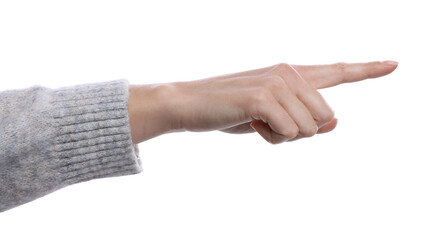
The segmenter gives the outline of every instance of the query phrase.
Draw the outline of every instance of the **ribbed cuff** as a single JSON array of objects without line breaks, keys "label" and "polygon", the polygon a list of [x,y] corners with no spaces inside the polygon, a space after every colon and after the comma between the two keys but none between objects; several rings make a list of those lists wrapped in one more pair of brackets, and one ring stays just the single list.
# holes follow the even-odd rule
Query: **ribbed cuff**
[{"label": "ribbed cuff", "polygon": [[57,132],[54,142],[54,167],[62,186],[99,178],[118,176],[139,173],[142,169],[137,146],[132,141],[128,113],[129,84],[127,80],[122,79],[113,81],[80,85],[55,89],[52,94],[51,102],[54,107],[53,114],[55,126]]}]

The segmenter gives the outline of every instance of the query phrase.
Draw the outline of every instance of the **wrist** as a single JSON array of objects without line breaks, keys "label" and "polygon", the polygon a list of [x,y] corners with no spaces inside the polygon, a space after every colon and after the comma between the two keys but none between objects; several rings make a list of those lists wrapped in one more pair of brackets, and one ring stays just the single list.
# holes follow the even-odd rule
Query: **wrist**
[{"label": "wrist", "polygon": [[129,87],[129,98],[128,105],[129,119],[133,143],[139,143],[166,133],[184,131],[180,128],[178,120],[176,117],[176,99],[178,99],[175,86],[171,83],[162,83],[158,84],[131,85]]}]

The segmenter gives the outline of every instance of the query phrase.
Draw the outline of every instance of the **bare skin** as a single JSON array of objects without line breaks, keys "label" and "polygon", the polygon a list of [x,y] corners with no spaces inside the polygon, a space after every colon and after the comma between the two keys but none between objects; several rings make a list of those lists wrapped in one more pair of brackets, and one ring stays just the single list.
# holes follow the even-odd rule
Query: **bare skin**
[{"label": "bare skin", "polygon": [[155,84],[129,85],[130,94],[128,106],[132,139],[135,144],[163,134],[172,132],[191,131],[197,132],[218,130],[228,133],[251,133],[256,131],[267,141],[272,144],[276,144],[313,136],[317,133],[326,133],[331,131],[337,126],[337,121],[332,110],[317,89],[332,87],[344,83],[349,83],[371,78],[381,77],[394,71],[399,64],[390,60],[382,62],[356,63],[352,64],[340,63],[328,65],[293,65],[282,63],[271,66],[248,71],[229,74],[193,81]]}]

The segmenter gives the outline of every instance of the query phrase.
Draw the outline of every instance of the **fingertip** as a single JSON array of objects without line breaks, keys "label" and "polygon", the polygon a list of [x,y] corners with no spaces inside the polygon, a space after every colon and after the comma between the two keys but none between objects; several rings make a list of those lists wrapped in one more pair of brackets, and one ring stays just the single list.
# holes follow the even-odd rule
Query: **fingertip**
[{"label": "fingertip", "polygon": [[319,129],[317,133],[321,134],[322,133],[326,133],[331,131],[335,129],[337,125],[338,121],[338,120],[339,119],[335,118],[332,120],[331,121],[320,128]]},{"label": "fingertip", "polygon": [[398,67],[399,63],[395,61],[389,60],[385,60],[387,61],[381,61],[380,64],[387,69],[387,70],[386,74],[390,74],[391,73]]},{"label": "fingertip", "polygon": [[360,79],[377,78],[387,75],[391,73],[397,68],[399,62],[388,60],[384,61],[377,61],[366,63],[363,66],[365,67],[364,71],[368,73]]}]

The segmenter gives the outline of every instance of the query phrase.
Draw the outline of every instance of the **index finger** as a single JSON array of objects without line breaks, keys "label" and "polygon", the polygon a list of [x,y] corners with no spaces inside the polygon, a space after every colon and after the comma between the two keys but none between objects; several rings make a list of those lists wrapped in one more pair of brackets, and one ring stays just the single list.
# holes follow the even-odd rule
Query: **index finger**
[{"label": "index finger", "polygon": [[354,82],[370,78],[377,78],[388,74],[394,71],[397,67],[399,63],[392,61],[374,61],[376,62],[360,63],[354,63],[350,64],[346,63],[339,63],[327,65],[292,65],[307,82],[317,89],[330,87],[345,83]]}]

